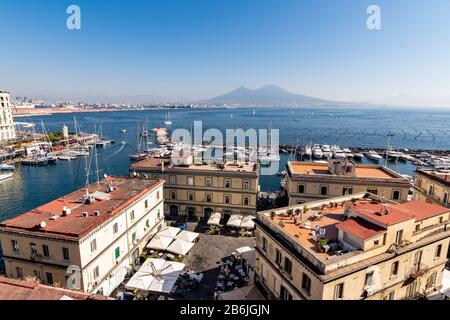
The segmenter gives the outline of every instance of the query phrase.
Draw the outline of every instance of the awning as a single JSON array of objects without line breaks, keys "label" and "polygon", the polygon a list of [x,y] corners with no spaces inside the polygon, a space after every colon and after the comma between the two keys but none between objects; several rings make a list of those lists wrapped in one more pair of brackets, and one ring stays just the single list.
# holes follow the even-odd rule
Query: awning
[{"label": "awning", "polygon": [[254,217],[252,216],[245,216],[242,220],[240,227],[246,229],[253,230],[255,228]]},{"label": "awning", "polygon": [[253,269],[255,266],[255,249],[248,246],[244,246],[246,247],[243,247],[236,249],[236,252],[247,260],[247,262]]},{"label": "awning", "polygon": [[147,245],[146,247],[150,249],[160,250],[162,251],[166,251],[169,246],[173,241],[174,239],[170,237],[162,236],[161,237],[158,233],[157,235],[155,235]]},{"label": "awning", "polygon": [[217,212],[213,214],[212,214],[209,219],[207,223],[209,225],[220,225],[220,221],[222,216],[221,213]]},{"label": "awning", "polygon": [[169,294],[172,290],[177,280],[184,268],[185,264],[159,259],[147,259],[129,281],[126,285],[126,288],[131,289],[137,289],[155,293]]},{"label": "awning", "polygon": [[186,255],[191,249],[194,245],[193,243],[178,239],[176,239],[176,240],[172,242],[168,248],[165,250],[171,252],[178,255]]},{"label": "awning", "polygon": [[194,242],[199,236],[199,234],[194,232],[183,230],[174,238],[177,239],[183,240],[189,242]]},{"label": "awning", "polygon": [[241,215],[231,215],[227,223],[227,226],[232,227],[234,227],[239,228],[242,222],[243,218],[243,216]]},{"label": "awning", "polygon": [[180,228],[172,227],[167,227],[158,232],[157,235],[162,236],[173,238],[175,238],[175,237],[181,230]]}]

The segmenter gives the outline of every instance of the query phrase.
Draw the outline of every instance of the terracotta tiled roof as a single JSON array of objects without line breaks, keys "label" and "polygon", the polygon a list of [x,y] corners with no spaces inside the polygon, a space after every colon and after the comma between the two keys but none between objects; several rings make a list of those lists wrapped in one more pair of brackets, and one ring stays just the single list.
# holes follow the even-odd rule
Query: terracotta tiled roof
[{"label": "terracotta tiled roof", "polygon": [[31,281],[20,280],[7,278],[0,276],[0,300],[59,300],[64,297],[68,297],[74,300],[113,300],[105,296],[96,295],[92,295],[80,292],[59,288],[44,285]]},{"label": "terracotta tiled roof", "polygon": [[[108,177],[107,180],[101,181],[99,185],[93,184],[88,188],[91,195],[96,191],[105,192],[108,183],[112,184],[115,188],[113,192],[107,193],[109,199],[97,200],[92,204],[83,204],[82,199],[86,192],[84,188],[80,189],[60,198],[50,202],[14,218],[4,221],[0,223],[0,228],[17,232],[34,233],[56,237],[79,239],[103,223],[138,199],[147,192],[163,183],[163,180],[151,181],[143,179],[139,179],[118,177]],[[66,216],[62,216],[63,208],[65,207],[71,209],[71,214]],[[39,224],[44,221],[47,226],[40,228]],[[87,212],[88,216],[84,217],[82,212]],[[94,214],[97,210],[99,215]],[[51,218],[57,216],[56,220]]]},{"label": "terracotta tiled roof", "polygon": [[347,220],[336,225],[337,228],[341,229],[362,240],[367,240],[377,235],[384,233],[386,229],[359,217],[352,217]]},{"label": "terracotta tiled roof", "polygon": [[417,201],[413,201],[401,204],[402,209],[410,211],[415,217],[417,222],[418,221],[424,220],[450,211],[450,209],[441,206],[420,201],[416,200]]}]

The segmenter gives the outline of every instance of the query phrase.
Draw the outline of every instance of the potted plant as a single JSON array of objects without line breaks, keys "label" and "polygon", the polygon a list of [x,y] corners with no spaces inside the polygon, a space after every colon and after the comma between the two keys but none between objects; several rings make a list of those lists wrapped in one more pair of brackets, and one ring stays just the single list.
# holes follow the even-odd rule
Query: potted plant
[{"label": "potted plant", "polygon": [[304,205],[303,209],[303,213],[307,213],[305,212],[309,211],[309,209],[307,205]]},{"label": "potted plant", "polygon": [[276,212],[274,211],[273,210],[270,214],[271,219],[274,220],[275,216],[276,216]]},{"label": "potted plant", "polygon": [[280,227],[284,228],[285,225],[283,221],[279,221],[279,223],[278,223]]}]

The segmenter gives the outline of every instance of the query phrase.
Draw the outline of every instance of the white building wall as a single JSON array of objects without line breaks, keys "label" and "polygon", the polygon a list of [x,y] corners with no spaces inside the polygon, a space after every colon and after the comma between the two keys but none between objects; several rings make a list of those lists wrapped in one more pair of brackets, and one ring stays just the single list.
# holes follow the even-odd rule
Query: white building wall
[{"label": "white building wall", "polygon": [[16,136],[13,122],[10,95],[8,92],[0,91],[0,142],[15,139]]}]

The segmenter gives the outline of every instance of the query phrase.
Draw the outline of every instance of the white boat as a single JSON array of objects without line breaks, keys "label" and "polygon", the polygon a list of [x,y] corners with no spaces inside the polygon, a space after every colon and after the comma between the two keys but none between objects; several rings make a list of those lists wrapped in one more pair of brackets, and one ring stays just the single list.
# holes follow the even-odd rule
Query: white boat
[{"label": "white boat", "polygon": [[312,156],[312,149],[310,145],[306,145],[305,148],[305,155],[310,156],[308,157]]},{"label": "white boat", "polygon": [[5,173],[3,174],[4,173],[0,174],[0,181],[3,181],[12,177],[13,175],[13,173]]},{"label": "white boat", "polygon": [[170,113],[168,113],[164,122],[165,125],[172,125],[172,122],[170,118]]},{"label": "white boat", "polygon": [[5,163],[1,163],[0,166],[0,170],[7,171],[14,171],[15,169],[16,168],[12,165],[7,164]]},{"label": "white boat", "polygon": [[355,153],[354,154],[354,158],[359,159],[360,159],[364,158],[364,154],[360,153],[361,152],[357,152]]},{"label": "white boat", "polygon": [[323,156],[327,159],[331,159],[333,156],[333,154],[331,150],[329,145],[322,145],[321,149],[322,149]]},{"label": "white boat", "polygon": [[344,148],[342,149],[343,153],[345,153],[347,158],[353,158],[354,156],[354,155],[350,149],[348,148]]},{"label": "white boat", "polygon": [[344,159],[346,158],[346,154],[343,151],[339,146],[333,145],[331,148],[334,158],[339,159]]},{"label": "white boat", "polygon": [[368,158],[375,161],[380,161],[382,158],[382,156],[381,156],[376,152],[372,150],[370,151],[369,151],[365,154],[367,158]]},{"label": "white boat", "polygon": [[313,152],[314,159],[315,158],[319,159],[323,158],[323,153],[319,145],[314,145]]}]

